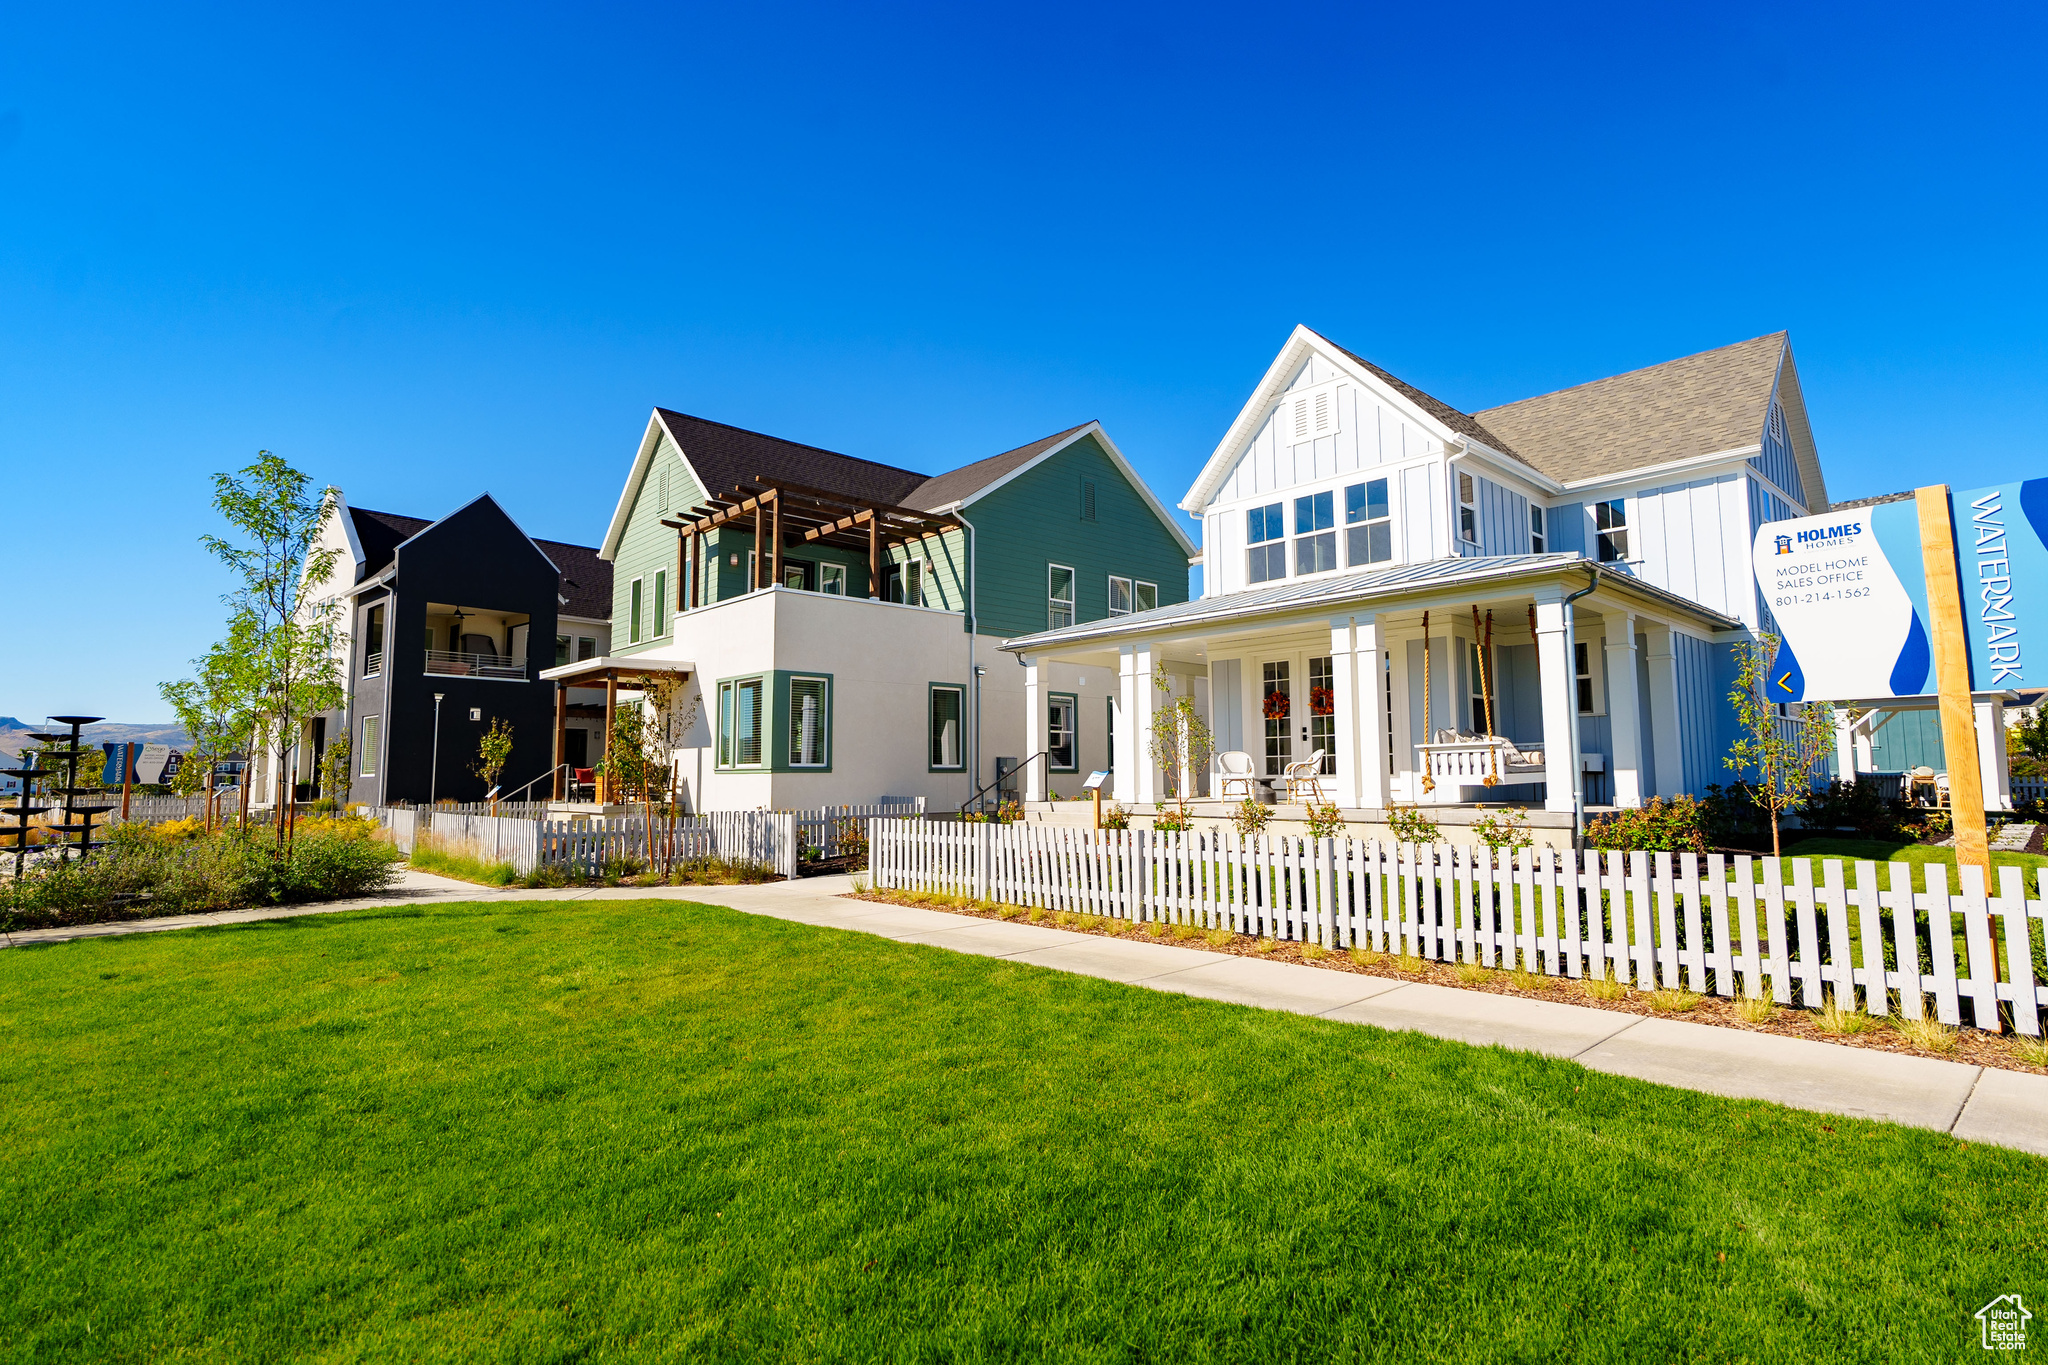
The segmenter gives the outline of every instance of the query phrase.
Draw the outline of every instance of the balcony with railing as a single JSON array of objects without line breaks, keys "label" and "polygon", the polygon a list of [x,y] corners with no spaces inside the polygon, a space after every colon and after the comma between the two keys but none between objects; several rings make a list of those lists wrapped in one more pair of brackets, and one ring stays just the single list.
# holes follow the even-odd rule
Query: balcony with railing
[{"label": "balcony with railing", "polygon": [[525,681],[528,676],[526,662],[493,653],[470,653],[429,649],[425,654],[425,673],[431,675],[472,677],[497,680]]}]

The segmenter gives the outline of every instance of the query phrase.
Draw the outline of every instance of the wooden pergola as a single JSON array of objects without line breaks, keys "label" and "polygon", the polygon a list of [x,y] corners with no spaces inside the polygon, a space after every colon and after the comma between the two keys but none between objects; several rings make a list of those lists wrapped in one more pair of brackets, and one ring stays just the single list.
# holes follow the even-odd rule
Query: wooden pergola
[{"label": "wooden pergola", "polygon": [[870,599],[881,597],[883,547],[909,543],[960,526],[960,519],[852,496],[757,474],[753,480],[735,485],[730,494],[714,496],[678,517],[662,518],[662,524],[678,531],[678,577],[687,590],[679,594],[678,609],[687,611],[703,605],[704,536],[723,526],[751,526],[754,544],[754,571],[750,591],[781,582],[785,546],[829,545],[857,551],[864,548],[868,558]]},{"label": "wooden pergola", "polygon": [[567,720],[573,712],[581,718],[594,718],[595,707],[571,706],[567,694],[572,687],[604,687],[604,743],[609,749],[621,683],[633,691],[633,685],[657,676],[686,681],[697,670],[694,663],[670,659],[606,656],[544,670],[541,677],[555,683],[555,727],[552,799],[559,801],[565,798],[564,766],[566,751]]}]

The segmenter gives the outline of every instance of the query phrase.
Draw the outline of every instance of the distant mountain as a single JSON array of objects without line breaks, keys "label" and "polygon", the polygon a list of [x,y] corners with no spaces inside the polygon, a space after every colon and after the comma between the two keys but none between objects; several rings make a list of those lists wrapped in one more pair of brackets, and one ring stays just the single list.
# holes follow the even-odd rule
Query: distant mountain
[{"label": "distant mountain", "polygon": [[13,717],[0,717],[0,731],[26,729],[25,723]]}]

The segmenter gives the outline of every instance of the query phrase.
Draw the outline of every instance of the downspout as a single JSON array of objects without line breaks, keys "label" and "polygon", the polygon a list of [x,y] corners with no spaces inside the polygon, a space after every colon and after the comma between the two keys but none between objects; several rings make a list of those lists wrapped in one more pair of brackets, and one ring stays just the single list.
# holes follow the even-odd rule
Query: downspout
[{"label": "downspout", "polygon": [[981,727],[981,674],[976,661],[976,636],[978,632],[978,535],[972,523],[956,508],[952,514],[967,529],[969,585],[966,627],[969,638],[968,673],[972,694],[971,753],[969,791],[974,792],[980,788],[979,774],[982,744]]},{"label": "downspout", "polygon": [[1580,715],[1576,692],[1576,644],[1574,603],[1598,589],[1601,580],[1600,569],[1589,561],[1583,565],[1592,577],[1586,587],[1564,597],[1562,601],[1567,673],[1573,679],[1570,712],[1571,751],[1574,810],[1574,853],[1583,853],[1585,826],[1584,818]]}]

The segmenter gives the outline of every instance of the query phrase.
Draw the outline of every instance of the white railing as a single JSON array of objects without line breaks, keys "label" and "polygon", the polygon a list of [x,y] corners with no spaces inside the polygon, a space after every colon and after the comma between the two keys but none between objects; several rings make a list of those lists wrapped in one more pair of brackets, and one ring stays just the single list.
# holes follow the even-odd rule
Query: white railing
[{"label": "white railing", "polygon": [[448,651],[428,650],[425,654],[425,673],[430,675],[469,676],[501,680],[525,680],[527,675],[525,663],[494,654],[477,654]]},{"label": "white railing", "polygon": [[1355,947],[1574,978],[1612,974],[1644,990],[1670,988],[1816,1007],[1831,993],[1843,1007],[1959,1025],[1966,1000],[1974,1026],[1997,1032],[2003,1006],[2018,1032],[2039,1037],[2048,988],[2041,946],[2048,935],[2048,869],[2041,869],[2033,899],[2018,868],[1997,868],[1997,895],[1988,895],[1981,871],[1965,867],[1953,893],[1943,864],[1925,865],[1926,891],[1912,890],[1913,865],[1824,863],[1819,886],[1807,859],[1791,859],[1789,886],[1779,858],[1586,851],[1581,862],[1550,848],[1526,849],[1509,859],[1483,848],[1395,845],[1372,840],[1093,831],[1044,825],[978,825],[878,819],[870,822],[870,874],[877,888],[930,890],[1133,921],[1158,921],[1342,948]]},{"label": "white railing", "polygon": [[1505,738],[1494,737],[1475,740],[1440,742],[1415,746],[1423,761],[1425,769],[1436,782],[1453,785],[1483,785],[1491,776],[1505,782],[1518,782],[1541,778],[1545,771],[1542,753],[1524,754]]},{"label": "white railing", "polygon": [[641,817],[538,822],[537,860],[541,865],[565,867],[595,877],[615,860],[629,860],[643,865],[709,858],[758,864],[785,878],[794,878],[797,868],[796,816],[789,812],[743,811],[677,817],[673,822],[658,816],[652,823],[651,840],[648,821]]}]

